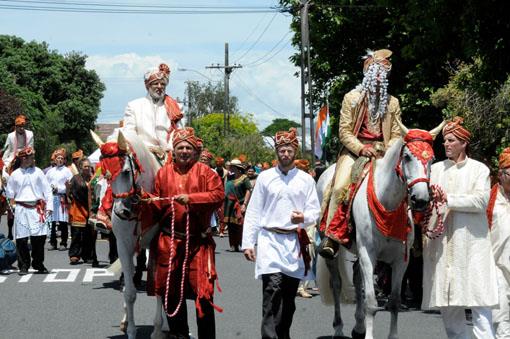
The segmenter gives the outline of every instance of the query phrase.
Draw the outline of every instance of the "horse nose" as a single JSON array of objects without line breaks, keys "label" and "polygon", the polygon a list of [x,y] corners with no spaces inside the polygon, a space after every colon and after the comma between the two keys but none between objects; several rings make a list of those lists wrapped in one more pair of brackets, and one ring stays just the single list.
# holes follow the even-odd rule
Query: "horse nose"
[{"label": "horse nose", "polygon": [[411,197],[411,206],[413,210],[422,211],[428,206],[428,200],[418,198],[414,195],[412,196]]}]

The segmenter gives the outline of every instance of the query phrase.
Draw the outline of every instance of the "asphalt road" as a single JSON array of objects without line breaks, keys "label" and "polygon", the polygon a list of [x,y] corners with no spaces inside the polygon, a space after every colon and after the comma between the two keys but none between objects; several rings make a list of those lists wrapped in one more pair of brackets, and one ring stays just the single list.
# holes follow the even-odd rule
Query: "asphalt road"
[{"label": "asphalt road", "polygon": [[[45,265],[51,271],[49,275],[28,275],[20,278],[16,272],[6,275],[0,275],[0,338],[125,338],[118,328],[122,314],[122,295],[119,290],[118,277],[111,276],[106,271],[108,248],[106,240],[98,240],[98,256],[102,269],[94,269],[88,264],[69,266],[67,252],[46,251]],[[217,339],[239,338],[248,339],[260,338],[261,304],[262,291],[261,282],[254,279],[254,268],[252,263],[246,261],[241,253],[231,253],[226,251],[228,244],[228,238],[215,238],[217,242],[217,268],[220,278],[219,282],[223,292],[215,294],[215,303],[224,308],[224,313],[216,313]],[[320,303],[320,298],[317,294],[311,299],[297,298],[297,307],[291,331],[292,338],[297,339],[320,338],[331,338],[333,309]],[[426,339],[433,338],[446,338],[441,318],[438,314],[428,314],[418,311],[408,311],[400,314],[399,321],[400,338]],[[135,306],[135,317],[138,330],[136,338],[150,338],[155,310],[155,299],[147,296],[142,290],[138,294]],[[379,312],[375,318],[376,338],[387,338],[390,317],[388,312]],[[354,307],[350,305],[342,305],[345,333],[349,334],[354,324]],[[194,304],[188,300],[188,312],[191,333],[196,333]],[[1,220],[0,232],[6,234],[5,216]]]}]

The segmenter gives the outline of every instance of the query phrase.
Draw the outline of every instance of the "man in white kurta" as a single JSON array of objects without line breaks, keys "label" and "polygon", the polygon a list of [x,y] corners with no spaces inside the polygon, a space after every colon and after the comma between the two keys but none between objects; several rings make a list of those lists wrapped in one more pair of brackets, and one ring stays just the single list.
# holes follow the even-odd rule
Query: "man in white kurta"
[{"label": "man in white kurta", "polygon": [[183,116],[177,101],[165,93],[169,81],[170,69],[166,64],[160,64],[158,68],[147,71],[144,77],[147,95],[129,102],[125,110],[124,119],[124,129],[134,131],[143,141],[146,145],[160,160],[164,158],[167,151],[171,150],[171,142],[170,140],[172,131],[180,125],[179,123]]},{"label": "man in white kurta", "polygon": [[489,169],[482,163],[467,157],[466,148],[470,139],[470,133],[463,127],[461,117],[447,124],[443,129],[445,152],[448,159],[432,165],[430,185],[437,185],[442,189],[446,204],[446,210],[443,216],[445,232],[435,239],[424,239],[423,258],[424,264],[422,309],[440,309],[448,338],[470,338],[466,327],[465,308],[471,309],[473,316],[473,333],[476,338],[494,338],[491,309],[498,304],[498,296],[495,264],[490,241],[486,212],[489,196]]},{"label": "man in white kurta", "polygon": [[15,130],[8,134],[3,150],[4,152],[2,157],[3,163],[4,161],[3,177],[7,179],[10,175],[8,173],[10,165],[18,152],[27,146],[33,148],[34,144],[33,132],[25,129],[26,121],[26,117],[23,115],[18,115],[15,120]]},{"label": "man in white kurta", "polygon": [[[263,280],[263,316],[261,330],[263,338],[289,338],[292,320],[295,309],[295,299],[299,281],[304,278],[311,279],[311,271],[306,272],[309,264],[305,264],[303,252],[306,246],[301,247],[305,227],[316,222],[320,213],[320,206],[313,178],[308,174],[296,168],[294,164],[295,155],[298,145],[294,128],[289,133],[279,132],[276,136],[276,149],[279,162],[279,166],[263,171],[259,175],[245,215],[242,245],[245,257],[251,261],[255,261],[255,278]],[[255,255],[255,245],[257,249]]]},{"label": "man in white kurta", "polygon": [[497,272],[499,299],[499,308],[493,310],[493,321],[496,332],[496,339],[510,338],[510,307],[509,303],[510,289],[510,146],[500,154],[499,161],[498,183],[492,187],[487,214],[491,231],[491,235],[492,247],[497,268]]},{"label": "man in white kurta", "polygon": [[55,159],[56,166],[52,167],[46,174],[47,179],[53,191],[53,213],[51,226],[50,243],[51,249],[53,250],[57,249],[57,241],[56,232],[57,224],[61,234],[61,240],[59,250],[63,251],[67,249],[67,242],[69,233],[68,220],[68,203],[66,193],[66,183],[70,182],[73,176],[72,172],[65,164],[66,154],[65,149],[61,148],[56,150],[53,154]]},{"label": "man in white kurta", "polygon": [[[49,273],[44,266],[44,244],[46,239],[47,229],[43,220],[52,212],[52,194],[51,189],[42,170],[34,166],[34,152],[29,146],[17,153],[21,160],[21,167],[15,170],[12,174],[7,184],[6,195],[11,201],[11,205],[15,200],[15,234],[18,256],[19,275],[27,275],[30,265],[39,273]],[[32,262],[30,256],[30,252],[28,244],[30,238]]]}]

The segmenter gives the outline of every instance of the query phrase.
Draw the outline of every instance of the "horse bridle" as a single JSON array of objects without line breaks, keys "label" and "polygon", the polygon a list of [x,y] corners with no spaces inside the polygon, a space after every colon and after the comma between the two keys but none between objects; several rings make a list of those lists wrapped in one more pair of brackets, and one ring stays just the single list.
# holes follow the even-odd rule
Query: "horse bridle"
[{"label": "horse bridle", "polygon": [[[112,192],[112,197],[115,199],[132,199],[131,204],[135,205],[139,204],[141,197],[141,187],[136,183],[136,179],[140,171],[136,165],[136,163],[133,159],[131,154],[123,155],[128,158],[129,168],[130,169],[132,185],[130,190],[126,192],[116,194]],[[123,220],[129,220],[129,221],[137,219],[138,217],[137,213],[133,213],[134,216],[129,217],[125,217],[118,214],[114,207],[113,211],[117,217]],[[120,158],[120,154],[118,157]]]},{"label": "horse bridle", "polygon": [[[418,141],[422,142],[426,142],[425,140],[418,138],[414,138],[406,142],[404,142],[400,151],[400,155],[396,170],[397,174],[397,175],[402,181],[407,183],[406,184],[407,193],[408,195],[412,187],[418,183],[423,182],[427,183],[428,186],[430,183],[430,178],[428,177],[423,177],[417,178],[408,183],[405,179],[406,178],[406,174],[404,173],[405,169],[401,164],[403,155],[404,149],[407,145],[407,144]],[[412,153],[411,151],[411,156],[416,156]],[[426,169],[426,174],[428,173]]]}]

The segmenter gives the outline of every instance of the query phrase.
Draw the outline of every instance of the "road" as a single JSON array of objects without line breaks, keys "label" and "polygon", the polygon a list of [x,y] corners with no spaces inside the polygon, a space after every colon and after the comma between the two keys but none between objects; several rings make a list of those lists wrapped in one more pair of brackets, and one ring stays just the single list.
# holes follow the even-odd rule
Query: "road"
[{"label": "road", "polygon": [[[46,251],[45,265],[50,271],[50,275],[38,275],[32,274],[22,277],[15,272],[7,275],[0,275],[0,338],[53,338],[125,338],[119,330],[119,325],[122,314],[122,295],[119,290],[118,278],[106,272],[108,248],[106,240],[98,240],[98,257],[102,268],[94,269],[88,264],[73,266],[69,265],[67,252]],[[228,244],[228,238],[215,238],[217,242],[217,267],[223,292],[215,294],[215,303],[224,308],[224,312],[216,314],[217,339],[241,338],[246,339],[260,338],[261,304],[262,291],[261,282],[254,279],[254,268],[252,263],[246,261],[241,253],[231,253],[226,251]],[[309,299],[297,298],[297,307],[291,331],[292,338],[298,339],[321,338],[331,338],[333,309],[321,304],[319,295]],[[426,339],[433,338],[446,338],[441,318],[438,314],[428,314],[418,311],[408,311],[400,314],[399,321],[400,338]],[[149,338],[151,333],[156,301],[139,291],[135,308],[135,317],[138,329],[137,338]],[[376,338],[387,338],[389,327],[389,312],[379,312],[375,318]],[[354,307],[350,305],[342,305],[342,313],[344,320],[346,334],[350,333],[354,323]],[[195,313],[192,301],[187,302],[191,333],[196,333]],[[7,234],[4,216],[0,226],[0,232]]]}]

